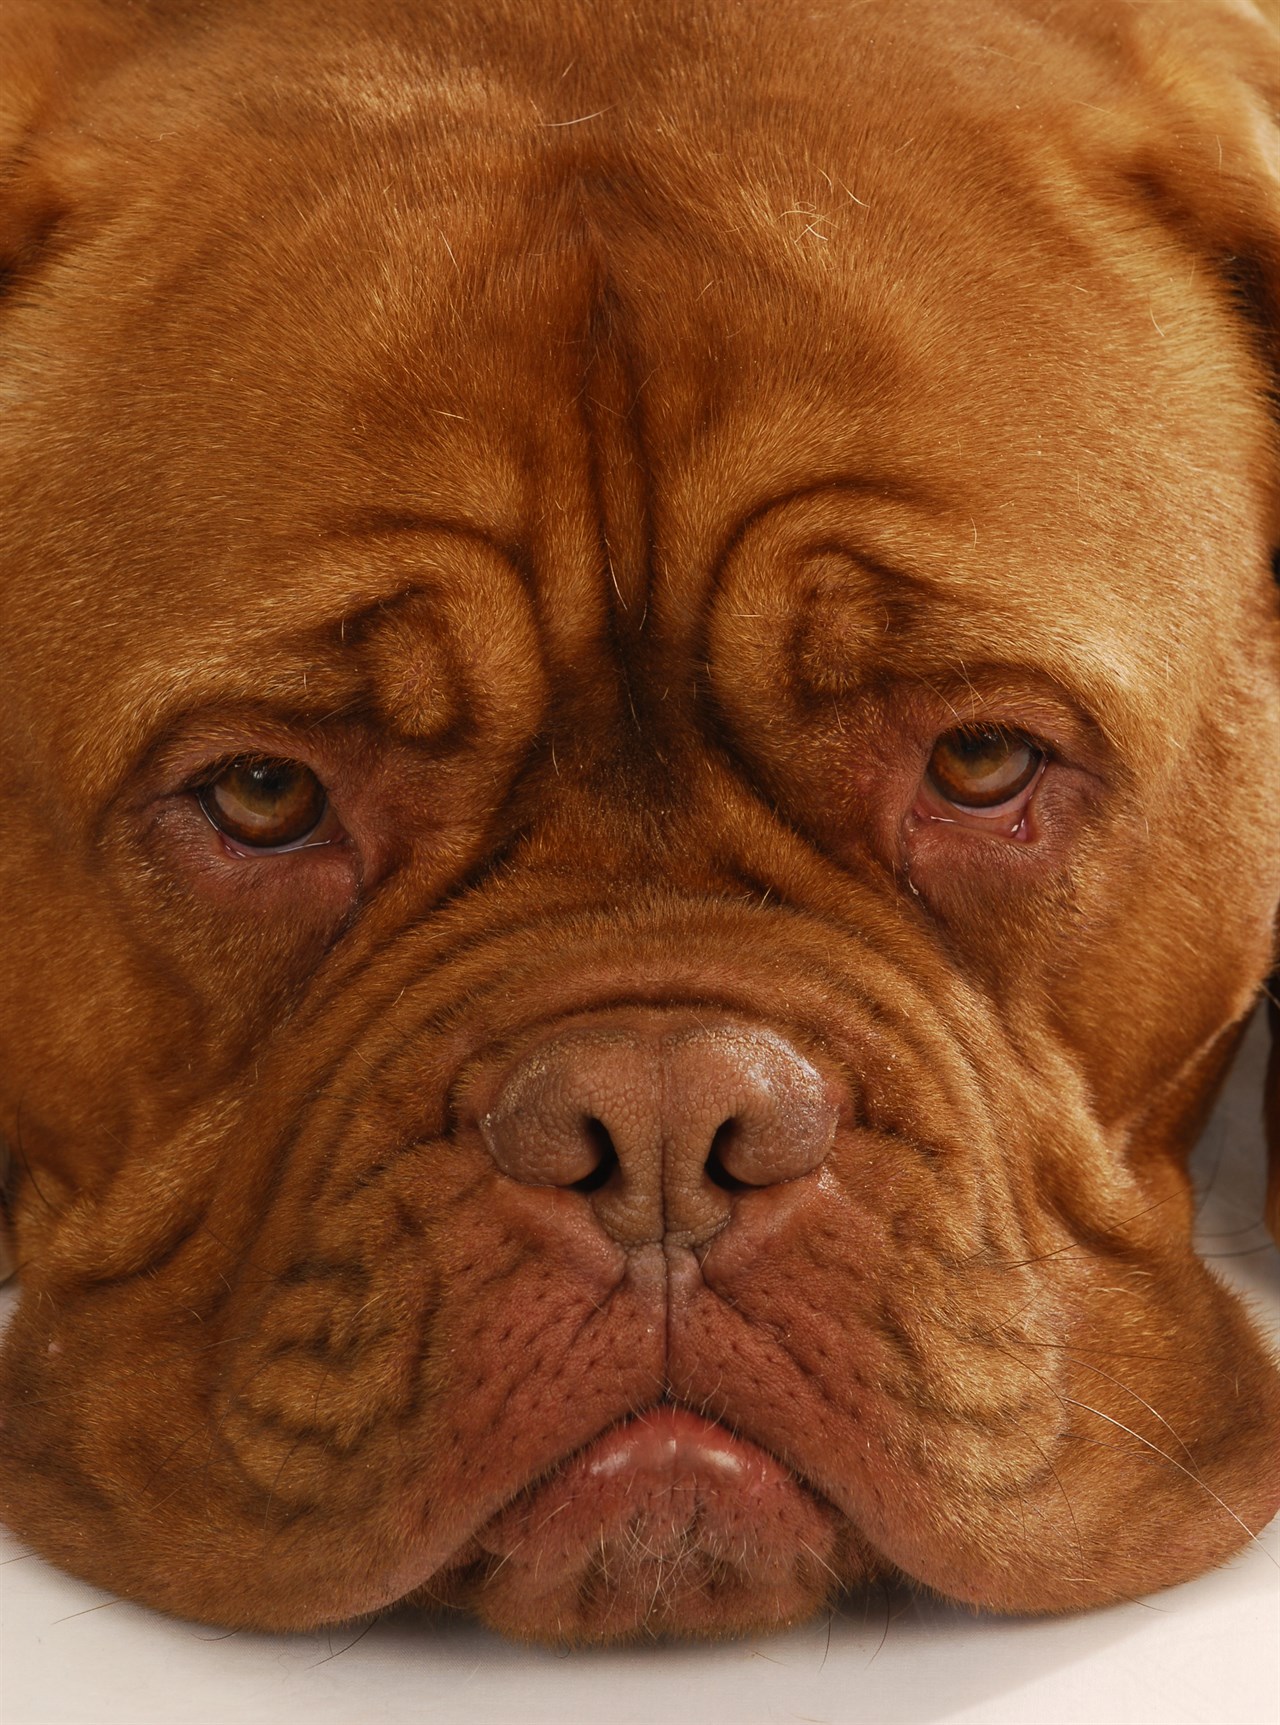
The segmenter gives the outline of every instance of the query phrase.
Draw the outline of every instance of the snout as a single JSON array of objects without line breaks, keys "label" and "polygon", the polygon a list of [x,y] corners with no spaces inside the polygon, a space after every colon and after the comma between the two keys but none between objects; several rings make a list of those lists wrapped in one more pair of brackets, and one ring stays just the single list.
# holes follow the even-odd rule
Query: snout
[{"label": "snout", "polygon": [[833,1085],[789,1039],[762,1025],[691,1021],[686,1013],[611,1014],[562,1026],[499,1070],[477,1125],[500,1172],[527,1187],[577,1191],[587,1199],[596,1227],[626,1246],[660,1242],[698,1248],[731,1223],[739,1196],[788,1184],[819,1169],[833,1145],[840,1109]]}]

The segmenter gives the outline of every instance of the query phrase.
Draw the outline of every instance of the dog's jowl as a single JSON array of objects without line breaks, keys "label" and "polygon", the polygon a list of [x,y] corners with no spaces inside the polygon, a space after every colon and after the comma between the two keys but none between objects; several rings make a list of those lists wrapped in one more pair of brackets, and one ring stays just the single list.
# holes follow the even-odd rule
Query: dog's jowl
[{"label": "dog's jowl", "polygon": [[212,1623],[289,1629],[354,1618],[405,1600],[551,1641],[742,1633],[804,1618],[867,1583],[898,1578],[998,1612],[1107,1603],[1196,1575],[1239,1549],[1280,1504],[1280,1375],[1249,1316],[1193,1252],[1186,1155],[1273,960],[1280,887],[1277,330],[1280,301],[1280,35],[1247,0],[455,0],[6,0],[0,25],[0,1131],[19,1304],[0,1353],[0,1515],[34,1550],[119,1594]]}]

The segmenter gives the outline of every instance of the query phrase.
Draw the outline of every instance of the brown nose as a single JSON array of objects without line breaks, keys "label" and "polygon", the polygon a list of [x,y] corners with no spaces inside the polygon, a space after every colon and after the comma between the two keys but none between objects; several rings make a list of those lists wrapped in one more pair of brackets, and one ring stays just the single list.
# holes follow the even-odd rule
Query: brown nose
[{"label": "brown nose", "polygon": [[604,1230],[624,1245],[668,1238],[688,1245],[704,1242],[730,1218],[737,1193],[790,1181],[817,1168],[832,1144],[838,1110],[819,1071],[782,1037],[766,1029],[735,1026],[672,1026],[661,1021],[640,1026],[569,1028],[524,1056],[506,1076],[479,1127],[500,1170],[526,1185],[576,1189],[587,1195]]}]

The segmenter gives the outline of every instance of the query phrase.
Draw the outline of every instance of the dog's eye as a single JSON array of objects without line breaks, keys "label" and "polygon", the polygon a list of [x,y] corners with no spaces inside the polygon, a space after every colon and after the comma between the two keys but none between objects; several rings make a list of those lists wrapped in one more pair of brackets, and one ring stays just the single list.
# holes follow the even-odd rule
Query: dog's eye
[{"label": "dog's eye", "polygon": [[274,851],[296,846],[316,832],[328,808],[325,791],[316,776],[305,766],[291,761],[272,759],[241,759],[230,762],[197,790],[197,798],[211,825],[235,843],[255,850]]},{"label": "dog's eye", "polygon": [[936,795],[960,810],[992,810],[1003,807],[1033,783],[1045,760],[1044,752],[1026,738],[995,726],[966,726],[948,732],[935,743],[927,768],[927,783]]}]

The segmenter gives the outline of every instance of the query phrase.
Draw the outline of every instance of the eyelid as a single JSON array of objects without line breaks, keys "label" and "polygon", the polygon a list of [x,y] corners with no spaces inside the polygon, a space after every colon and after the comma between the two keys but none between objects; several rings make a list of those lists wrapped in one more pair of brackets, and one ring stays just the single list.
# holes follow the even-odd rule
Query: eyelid
[{"label": "eyelid", "polygon": [[251,747],[230,747],[224,752],[205,760],[190,772],[188,782],[192,787],[211,781],[233,766],[272,765],[295,765],[313,772],[317,771],[303,755],[286,748]]},{"label": "eyelid", "polygon": [[298,761],[292,756],[261,751],[242,751],[231,752],[203,765],[191,772],[180,787],[180,795],[195,795],[214,784],[225,772],[237,765],[244,766],[259,764],[295,764],[309,768],[305,762]]}]

